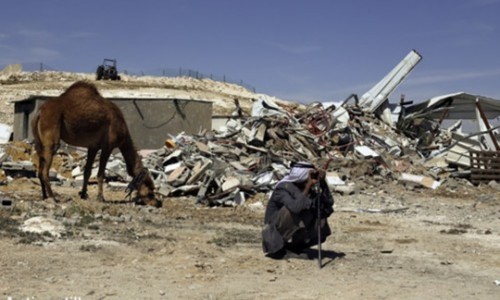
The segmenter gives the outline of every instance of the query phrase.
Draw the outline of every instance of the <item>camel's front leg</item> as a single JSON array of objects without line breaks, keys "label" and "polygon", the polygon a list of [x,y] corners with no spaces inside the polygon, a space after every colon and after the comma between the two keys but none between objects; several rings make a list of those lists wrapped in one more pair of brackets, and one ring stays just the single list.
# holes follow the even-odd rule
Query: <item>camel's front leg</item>
[{"label": "camel's front leg", "polygon": [[88,151],[87,156],[87,160],[84,169],[84,178],[83,182],[82,189],[79,193],[79,194],[82,199],[88,199],[88,195],[87,190],[88,182],[91,174],[92,168],[98,149],[93,148],[89,148]]},{"label": "camel's front leg", "polygon": [[105,200],[103,193],[103,184],[106,166],[109,158],[112,152],[108,149],[102,149],[101,152],[99,164],[99,168],[97,176],[98,184],[98,192],[97,199],[104,202]]}]

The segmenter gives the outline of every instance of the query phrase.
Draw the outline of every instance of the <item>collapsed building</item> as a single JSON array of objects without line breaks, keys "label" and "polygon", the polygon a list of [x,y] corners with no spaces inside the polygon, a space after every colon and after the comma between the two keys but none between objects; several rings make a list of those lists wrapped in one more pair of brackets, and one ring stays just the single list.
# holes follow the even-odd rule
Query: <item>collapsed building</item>
[{"label": "collapsed building", "polygon": [[[371,89],[360,97],[354,94],[340,104],[314,103],[302,106],[278,104],[272,98],[263,95],[254,102],[250,112],[243,113],[240,109],[221,126],[212,129],[202,128],[196,132],[183,132],[155,137],[162,143],[161,147],[140,150],[144,163],[153,175],[159,193],[167,197],[193,196],[197,202],[212,206],[241,204],[254,194],[270,192],[275,183],[288,173],[291,163],[306,160],[314,163],[326,172],[326,179],[332,191],[345,194],[359,191],[369,184],[373,186],[389,180],[407,183],[435,190],[451,177],[467,180],[474,184],[487,184],[493,181],[500,182],[500,150],[498,144],[498,126],[489,124],[500,116],[500,100],[464,93],[458,93],[435,97],[425,102],[415,104],[402,101],[396,105],[389,104],[389,97],[422,58],[414,49],[386,76]],[[85,151],[63,147],[59,151],[61,162],[58,168],[52,172],[53,183],[77,185],[82,181],[82,168],[85,163]],[[111,187],[125,190],[129,180],[123,160],[119,154],[112,156],[107,166],[107,181]],[[22,172],[23,176],[35,176],[32,161],[15,162],[6,150],[1,160],[3,170],[11,177]],[[462,123],[473,119],[478,128],[468,133],[462,130]],[[446,121],[450,123],[448,127],[443,126]]]}]

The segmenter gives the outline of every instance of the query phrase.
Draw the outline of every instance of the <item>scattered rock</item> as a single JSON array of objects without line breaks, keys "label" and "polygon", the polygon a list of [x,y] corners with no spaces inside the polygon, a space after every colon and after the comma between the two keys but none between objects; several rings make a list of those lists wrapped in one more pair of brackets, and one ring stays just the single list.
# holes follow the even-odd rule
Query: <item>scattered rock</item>
[{"label": "scattered rock", "polygon": [[39,216],[28,219],[19,228],[24,232],[41,233],[39,234],[48,233],[52,236],[56,237],[60,237],[65,230],[64,225],[60,222],[54,219]]}]

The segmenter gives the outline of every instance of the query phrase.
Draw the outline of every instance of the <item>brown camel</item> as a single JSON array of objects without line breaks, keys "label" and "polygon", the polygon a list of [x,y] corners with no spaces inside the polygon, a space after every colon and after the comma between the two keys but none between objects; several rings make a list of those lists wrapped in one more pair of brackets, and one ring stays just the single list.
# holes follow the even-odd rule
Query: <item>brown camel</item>
[{"label": "brown camel", "polygon": [[119,148],[126,162],[127,173],[134,178],[129,186],[132,190],[137,190],[136,203],[160,207],[162,202],[156,199],[154,191],[154,183],[147,169],[143,167],[141,159],[134,146],[121,110],[112,102],[103,98],[92,83],[80,81],[70,86],[65,92],[58,97],[49,100],[41,105],[32,123],[32,130],[35,140],[35,148],[39,157],[38,174],[42,188],[43,199],[54,196],[49,180],[49,170],[55,153],[60,145],[60,139],[71,145],[88,148],[87,160],[85,165],[83,186],[80,195],[82,199],[88,199],[87,187],[93,163],[98,151],[101,151],[97,177],[98,181],[98,199],[104,201],[103,186],[105,167],[113,149]]}]

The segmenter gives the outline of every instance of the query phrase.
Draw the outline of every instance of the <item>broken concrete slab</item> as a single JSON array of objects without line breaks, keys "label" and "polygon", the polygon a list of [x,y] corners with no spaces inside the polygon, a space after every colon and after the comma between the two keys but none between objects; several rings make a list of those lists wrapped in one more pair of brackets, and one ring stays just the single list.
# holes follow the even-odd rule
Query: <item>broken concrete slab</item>
[{"label": "broken concrete slab", "polygon": [[177,187],[184,184],[187,180],[190,174],[190,170],[185,166],[180,166],[173,171],[173,172],[168,175],[166,182],[171,185],[174,187]]},{"label": "broken concrete slab", "polygon": [[199,152],[206,155],[210,156],[211,154],[211,152],[209,146],[204,143],[196,141],[195,144],[198,149]]},{"label": "broken concrete slab", "polygon": [[184,165],[184,162],[182,161],[177,161],[179,162],[172,163],[164,166],[163,171],[165,174],[169,174],[175,170],[176,169]]},{"label": "broken concrete slab", "polygon": [[111,181],[106,184],[109,186],[111,190],[118,191],[125,191],[127,189],[128,185],[128,183],[123,182]]},{"label": "broken concrete slab", "polygon": [[360,154],[364,157],[367,158],[372,158],[379,157],[379,154],[367,146],[356,146],[355,149],[356,152]]},{"label": "broken concrete slab", "polygon": [[191,175],[188,180],[186,184],[192,184],[198,181],[202,176],[205,171],[212,166],[213,162],[209,160],[204,161],[206,162],[198,161],[192,169]]},{"label": "broken concrete slab", "polygon": [[126,171],[126,166],[124,162],[120,160],[116,159],[111,159],[107,161],[106,168],[105,170],[107,174],[105,175],[108,177],[117,176],[123,179],[127,179],[128,175]]},{"label": "broken concrete slab", "polygon": [[264,146],[264,139],[267,128],[266,123],[262,123],[257,125],[257,127],[253,127],[251,133],[251,137],[249,140],[249,144],[259,147]]},{"label": "broken concrete slab", "polygon": [[222,185],[222,191],[225,192],[234,189],[240,185],[241,183],[239,179],[236,177],[232,176],[227,178],[226,178],[223,184]]},{"label": "broken concrete slab", "polygon": [[4,161],[2,164],[2,168],[7,176],[14,177],[36,177],[36,170],[34,164],[30,161],[20,161],[16,162],[10,161]]},{"label": "broken concrete slab", "polygon": [[440,186],[441,182],[437,181],[430,177],[419,175],[410,174],[406,173],[402,173],[400,178],[399,179],[399,180],[404,181],[415,183],[420,185],[431,189],[435,189]]},{"label": "broken concrete slab", "polygon": [[80,166],[76,166],[71,172],[71,174],[73,178],[83,175],[83,171]]},{"label": "broken concrete slab", "polygon": [[236,170],[241,171],[248,171],[248,168],[242,165],[240,162],[236,161],[232,161],[230,162],[229,162],[231,166],[235,168]]},{"label": "broken concrete slab", "polygon": [[345,185],[346,183],[345,181],[341,179],[339,175],[335,172],[328,172],[325,174],[325,178],[328,185],[330,186]]},{"label": "broken concrete slab", "polygon": [[189,185],[183,185],[175,188],[171,190],[168,194],[168,196],[182,196],[190,194],[193,194],[200,189],[200,186],[198,185],[193,184]]}]

